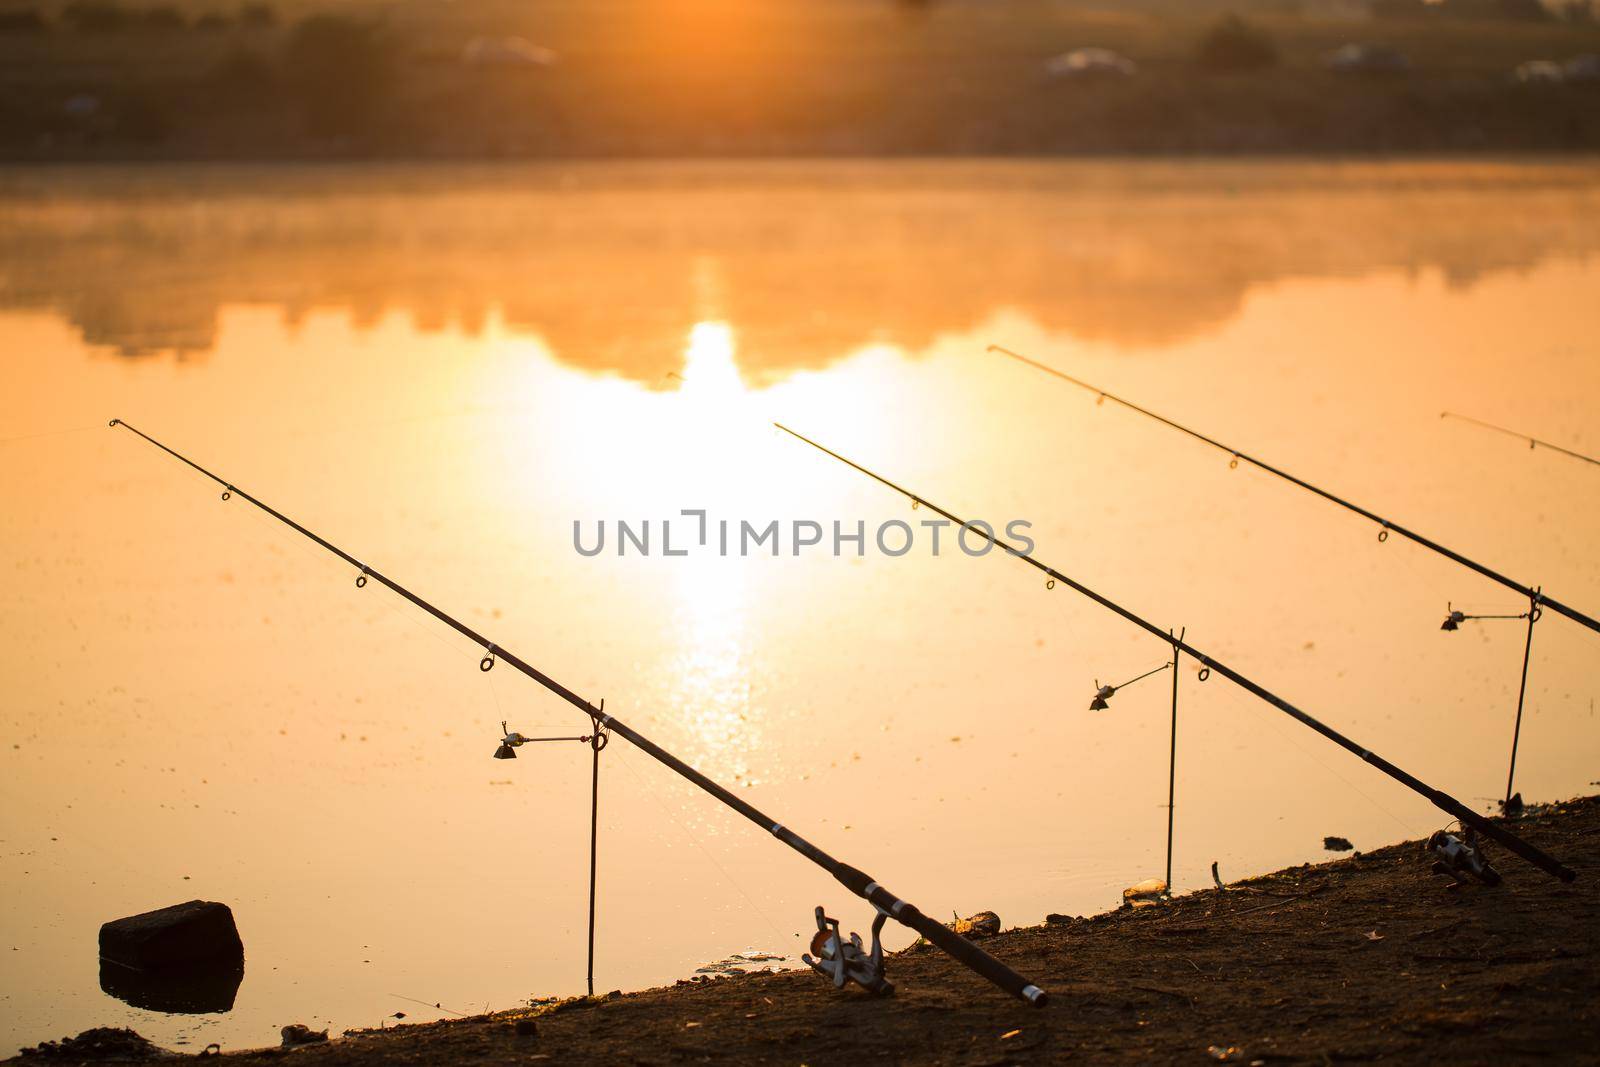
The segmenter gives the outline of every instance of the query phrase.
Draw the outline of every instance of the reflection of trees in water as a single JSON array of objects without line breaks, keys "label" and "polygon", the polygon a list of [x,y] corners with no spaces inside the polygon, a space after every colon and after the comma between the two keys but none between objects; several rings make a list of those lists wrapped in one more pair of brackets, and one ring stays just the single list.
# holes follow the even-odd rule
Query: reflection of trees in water
[{"label": "reflection of trees in water", "polygon": [[1131,347],[1175,341],[1228,322],[1252,287],[1291,277],[1351,276],[1382,270],[1439,270],[1452,285],[1468,285],[1488,271],[1530,267],[1551,256],[1585,256],[1600,246],[1600,175],[1580,166],[1004,163],[850,164],[399,169],[186,170],[14,173],[0,191],[0,307],[55,309],[90,341],[129,355],[210,350],[221,304],[273,304],[292,321],[317,308],[347,308],[359,327],[401,308],[426,332],[455,327],[475,334],[497,305],[511,328],[539,333],[565,362],[653,383],[679,364],[688,329],[703,318],[725,318],[737,328],[744,371],[758,378],[825,364],[873,340],[920,348],[940,332],[969,330],[999,309],[1019,310],[1050,330]]}]

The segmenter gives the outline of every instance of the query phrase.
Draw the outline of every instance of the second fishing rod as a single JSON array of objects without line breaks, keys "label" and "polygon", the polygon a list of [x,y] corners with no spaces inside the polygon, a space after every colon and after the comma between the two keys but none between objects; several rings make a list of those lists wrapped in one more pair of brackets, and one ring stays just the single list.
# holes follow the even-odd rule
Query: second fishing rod
[{"label": "second fishing rod", "polygon": [[1253,456],[1229,446],[1200,432],[1048,365],[999,345],[990,345],[988,350],[1005,356],[1090,392],[1163,424],[1228,454],[1232,465],[1243,461],[1380,525],[1379,541],[1387,540],[1390,533],[1397,534],[1456,563],[1519,593],[1535,606],[1543,605],[1596,632],[1600,632],[1600,620],[1551,598],[1539,587],[1526,585],[1365,508]]},{"label": "second fishing rod", "polygon": [[1190,645],[1186,641],[1114,601],[994,536],[983,524],[974,524],[784,425],[775,423],[777,428],[911,500],[915,506],[925,507],[963,529],[973,532],[1020,561],[1047,575],[1048,579],[1071,588],[1199,662],[1203,668],[1223,676],[1246,691],[1361,758],[1365,762],[1429,800],[1436,807],[1530,863],[1565,882],[1574,881],[1575,872],[1550,855],[1368,749],[1240,673]]}]

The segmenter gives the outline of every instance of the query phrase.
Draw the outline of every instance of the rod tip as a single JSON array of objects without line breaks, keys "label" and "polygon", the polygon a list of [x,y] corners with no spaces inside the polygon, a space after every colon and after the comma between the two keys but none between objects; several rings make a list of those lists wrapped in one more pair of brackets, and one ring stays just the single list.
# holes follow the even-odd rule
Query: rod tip
[{"label": "rod tip", "polygon": [[115,427],[122,423],[121,422],[120,418],[111,418],[108,423],[108,427]]}]

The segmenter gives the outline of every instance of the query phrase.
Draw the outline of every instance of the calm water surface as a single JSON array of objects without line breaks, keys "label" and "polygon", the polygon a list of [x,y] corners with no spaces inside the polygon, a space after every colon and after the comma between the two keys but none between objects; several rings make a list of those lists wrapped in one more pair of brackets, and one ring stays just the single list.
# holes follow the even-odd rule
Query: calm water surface
[{"label": "calm water surface", "polygon": [[[1600,450],[1600,168],[1585,164],[906,164],[362,169],[79,169],[0,172],[0,569],[0,959],[0,1050],[96,1025],[129,1025],[173,1047],[265,1045],[286,1022],[357,1028],[583,989],[588,753],[554,744],[491,762],[501,719],[526,732],[580,733],[585,720],[512,670],[477,671],[480,651],[216,488],[104,422],[117,415],[169,441],[442,605],[934,914],[995,908],[1009,924],[1101,909],[1162,866],[1169,687],[1161,680],[1124,691],[1106,714],[1085,711],[1095,680],[1120,681],[1163,662],[1165,647],[1014,562],[916,550],[902,558],[578,556],[572,522],[658,519],[705,507],[714,520],[914,521],[905,501],[767,428],[778,417],[956,512],[1033,522],[1038,555],[1189,639],[1433,783],[1484,806],[1502,789],[1523,639],[1518,622],[1438,631],[1447,600],[1469,611],[1518,613],[1513,594],[1167,430],[983,351],[993,341],[1023,350],[1262,455],[1591,612],[1600,607],[1600,483],[1594,469],[1437,416],[1446,407]],[[818,902],[860,930],[871,917],[822,873],[620,741],[603,755],[598,981],[604,989],[660,984],[748,946],[795,955]],[[1180,889],[1317,857],[1325,833],[1371,847],[1441,825],[1431,806],[1238,690],[1183,671],[1175,881]],[[234,1010],[204,1017],[145,1013],[99,992],[94,938],[102,921],[199,896],[233,906],[249,958]],[[1535,638],[1518,785],[1537,800],[1589,791],[1600,776],[1595,635],[1550,615]]]}]

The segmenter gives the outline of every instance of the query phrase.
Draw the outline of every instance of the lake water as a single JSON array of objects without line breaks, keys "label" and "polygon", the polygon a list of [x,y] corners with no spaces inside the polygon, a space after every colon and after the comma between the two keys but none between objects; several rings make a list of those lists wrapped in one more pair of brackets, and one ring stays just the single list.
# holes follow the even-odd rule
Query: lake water
[{"label": "lake water", "polygon": [[[1600,471],[1438,415],[1446,408],[1600,451],[1600,167],[1582,163],[905,163],[458,167],[49,169],[0,171],[0,569],[0,959],[0,1051],[95,1025],[129,1025],[173,1048],[275,1044],[280,1025],[375,1026],[583,991],[590,755],[576,743],[531,746],[514,762],[491,761],[503,718],[524,733],[580,734],[586,719],[507,667],[479,672],[480,650],[238,500],[105,421],[116,415],[182,450],[439,604],[935,916],[994,908],[1009,925],[1104,909],[1163,866],[1170,686],[1162,674],[1087,712],[1095,681],[1121,682],[1165,661],[1166,646],[1012,560],[917,547],[893,559],[869,545],[879,523],[921,520],[904,499],[768,427],[776,417],[959,514],[1030,522],[1038,556],[1189,640],[1430,782],[1486,809],[1503,788],[1525,631],[1513,620],[1439,632],[1445,609],[1518,614],[1516,595],[1347,513],[1111,404],[984,351],[1000,342],[1198,427],[1591,612],[1600,608]],[[604,990],[664,983],[737,950],[801,951],[817,904],[862,931],[871,914],[819,871],[620,740],[602,755],[597,986]],[[1202,683],[1186,663],[1181,678],[1175,882],[1179,890],[1320,857],[1325,833],[1371,847],[1440,827],[1437,809],[1218,677]],[[95,937],[104,920],[198,897],[232,905],[249,960],[232,1012],[163,1016],[100,992]],[[1548,613],[1535,635],[1517,785],[1532,800],[1592,792],[1599,770],[1597,635]],[[686,508],[717,521],[866,523],[868,553],[663,557],[659,524]],[[601,521],[655,522],[652,555],[578,554]],[[1539,873],[1501,856],[1511,884]]]}]

